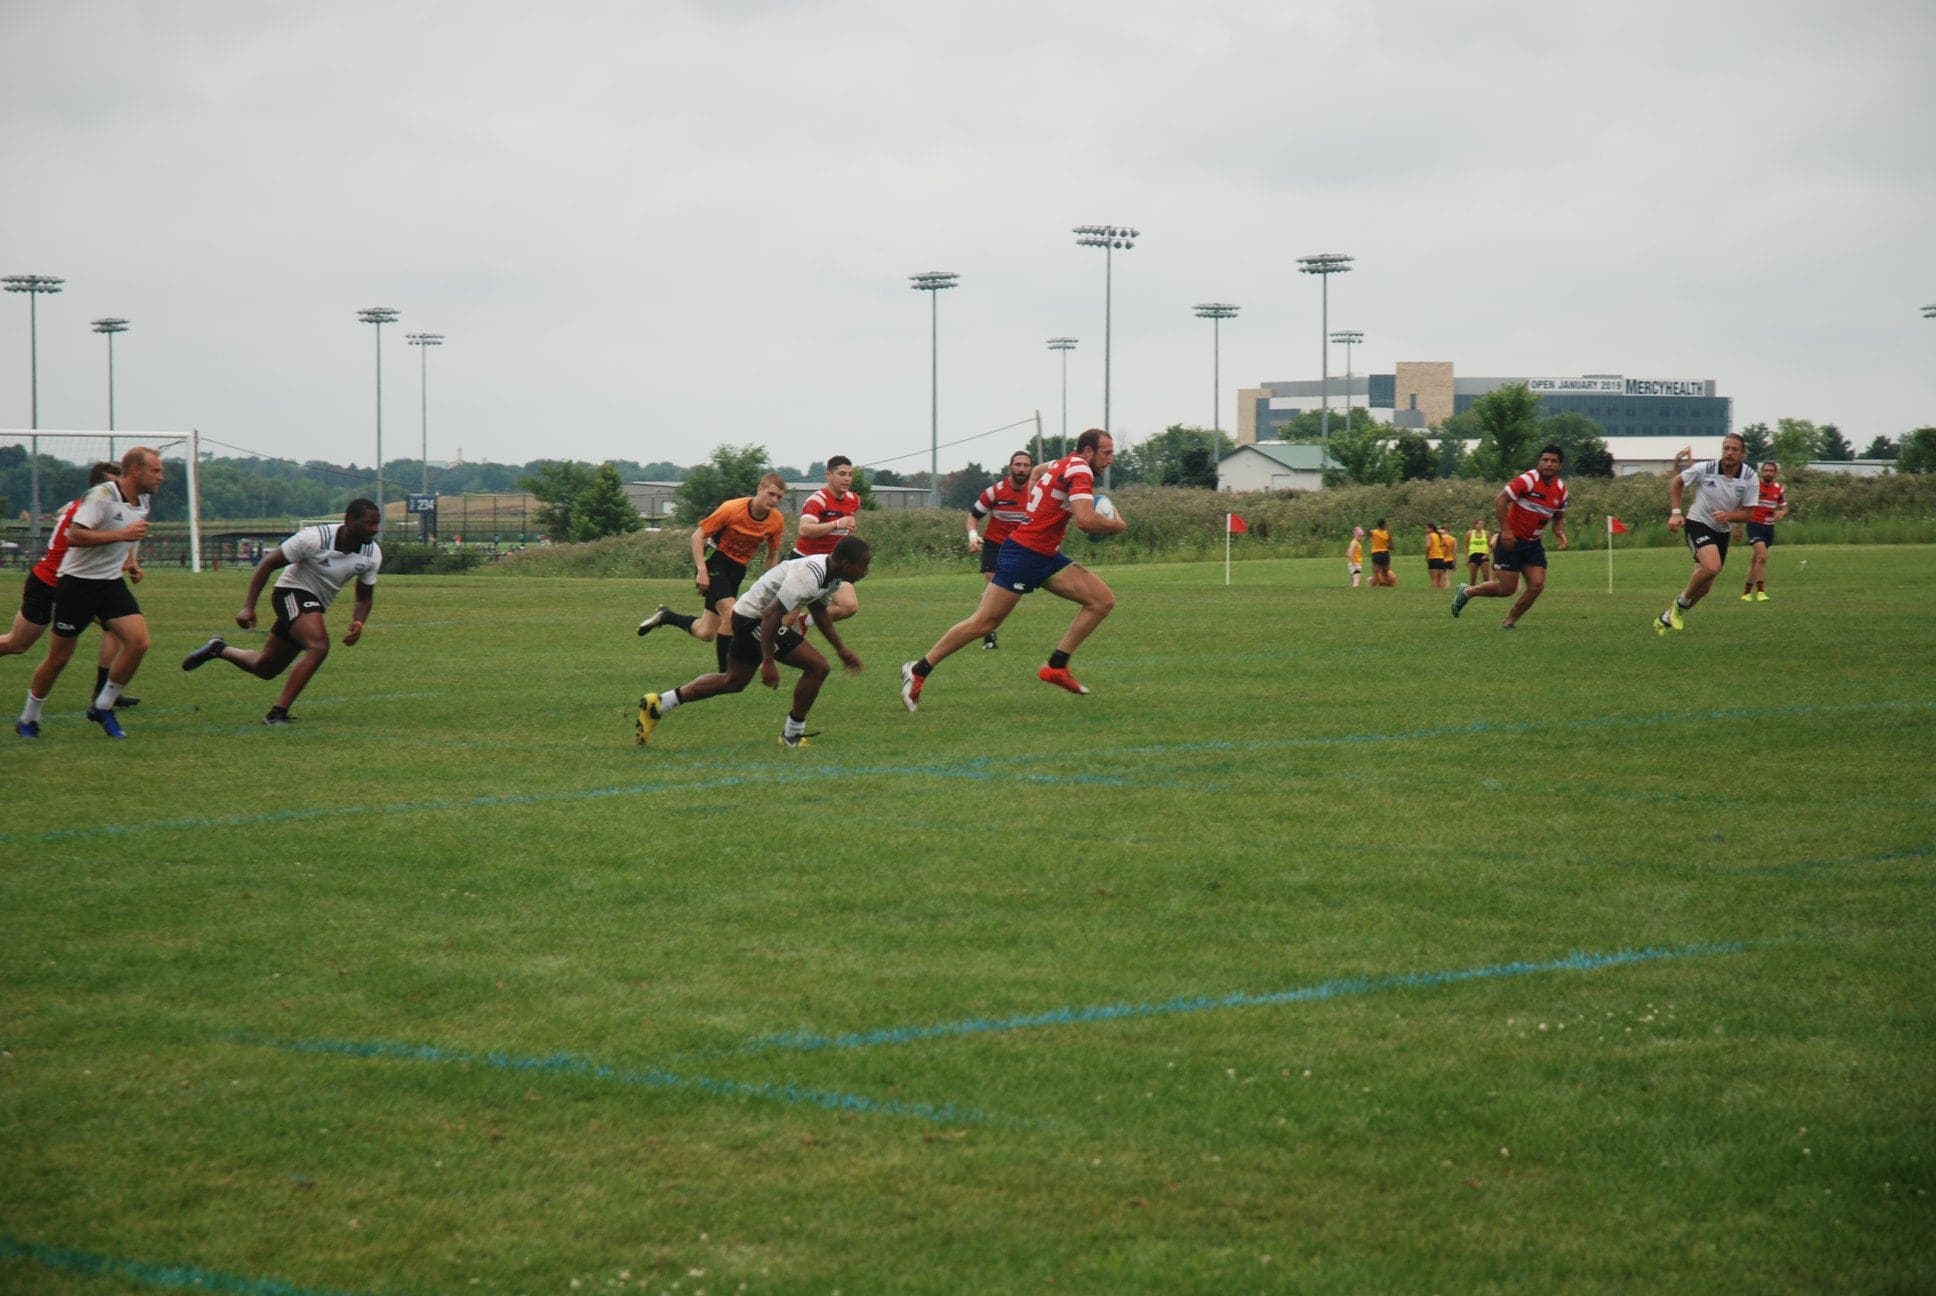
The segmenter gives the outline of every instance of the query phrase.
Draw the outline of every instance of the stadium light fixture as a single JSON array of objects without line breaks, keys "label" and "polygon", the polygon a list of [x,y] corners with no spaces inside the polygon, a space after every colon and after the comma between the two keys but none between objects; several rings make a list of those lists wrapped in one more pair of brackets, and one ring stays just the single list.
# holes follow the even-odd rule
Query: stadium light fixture
[{"label": "stadium light fixture", "polygon": [[1210,448],[1211,454],[1211,465],[1214,470],[1221,448],[1220,406],[1220,324],[1222,320],[1236,318],[1241,307],[1228,303],[1212,302],[1196,304],[1193,308],[1196,317],[1212,320],[1213,326],[1213,436]]},{"label": "stadium light fixture", "polygon": [[1922,306],[1922,312],[1923,318],[1930,319],[1936,319],[1936,303]]},{"label": "stadium light fixture", "polygon": [[[30,352],[31,430],[38,431],[37,343],[37,300],[39,295],[60,293],[65,282],[64,278],[35,274],[0,276],[0,282],[8,293],[27,293],[30,306]],[[30,544],[36,553],[40,548],[41,507],[38,439],[37,435],[30,438]]]},{"label": "stadium light fixture", "polygon": [[[1078,339],[1071,337],[1058,337],[1047,340],[1048,349],[1061,353],[1061,428],[1059,446],[1062,454],[1067,454],[1067,436],[1068,421],[1067,414],[1067,353],[1077,347]],[[1042,449],[1038,442],[1035,457],[1037,463],[1043,462]]]},{"label": "stadium light fixture", "polygon": [[1355,258],[1347,254],[1325,253],[1297,257],[1301,273],[1318,275],[1323,286],[1321,313],[1321,435],[1324,447],[1323,457],[1327,467],[1329,438],[1328,425],[1328,280],[1330,276],[1351,271]]},{"label": "stadium light fixture", "polygon": [[382,445],[381,329],[384,324],[395,322],[399,316],[398,309],[386,307],[361,308],[357,313],[359,321],[376,325],[376,497],[379,519],[383,518],[384,500],[383,453]]},{"label": "stadium light fixture", "polygon": [[114,338],[116,334],[127,331],[131,323],[125,318],[107,317],[91,321],[91,327],[93,331],[106,337],[108,362],[108,401],[109,459],[115,459],[115,440],[114,433],[116,425]]},{"label": "stadium light fixture", "polygon": [[1356,330],[1340,330],[1330,332],[1329,337],[1332,343],[1343,345],[1346,353],[1345,378],[1345,405],[1347,430],[1349,427],[1349,414],[1351,406],[1352,348],[1363,341],[1363,332]]},{"label": "stadium light fixture", "polygon": [[[1091,224],[1073,227],[1077,245],[1102,248],[1105,253],[1105,358],[1104,403],[1102,430],[1113,435],[1111,400],[1112,394],[1112,377],[1113,253],[1117,250],[1131,250],[1141,231],[1130,227]],[[1110,484],[1110,470],[1105,468],[1104,487]]]},{"label": "stadium light fixture", "polygon": [[931,310],[931,435],[930,506],[940,508],[938,460],[938,293],[958,285],[959,275],[954,272],[930,271],[909,276],[911,289],[929,293]]},{"label": "stadium light fixture", "polygon": [[420,349],[420,386],[422,447],[420,456],[422,476],[420,493],[428,495],[427,426],[427,358],[430,348],[442,345],[445,339],[443,334],[418,332],[405,334],[408,344]]}]

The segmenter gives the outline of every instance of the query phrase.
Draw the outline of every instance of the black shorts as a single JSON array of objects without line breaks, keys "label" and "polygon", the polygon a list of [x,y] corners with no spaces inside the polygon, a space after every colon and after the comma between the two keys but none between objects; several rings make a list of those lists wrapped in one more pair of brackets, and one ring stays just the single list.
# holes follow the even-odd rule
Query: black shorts
[{"label": "black shorts", "polygon": [[287,587],[277,587],[272,590],[271,601],[277,616],[269,633],[291,644],[300,646],[293,635],[292,626],[300,616],[311,613],[320,614],[325,610],[320,598],[311,592]]},{"label": "black shorts", "polygon": [[52,619],[55,605],[56,588],[44,582],[30,570],[27,575],[20,606],[21,615],[29,624],[46,627]]},{"label": "black shorts", "polygon": [[1451,560],[1447,559],[1427,559],[1428,569],[1434,571],[1444,570],[1449,571],[1453,569],[1453,564]]},{"label": "black shorts", "polygon": [[140,615],[140,606],[123,578],[96,580],[67,575],[60,577],[56,589],[52,630],[57,637],[76,638],[90,622],[98,620],[104,627],[120,617]]},{"label": "black shorts", "polygon": [[1684,522],[1684,537],[1690,552],[1698,563],[1701,549],[1710,546],[1716,549],[1724,565],[1727,555],[1731,534],[1731,528],[1714,529],[1690,519]]},{"label": "black shorts", "polygon": [[1772,547],[1775,542],[1774,533],[1775,529],[1772,523],[1751,523],[1746,526],[1746,535],[1748,540],[1752,545],[1757,543]]},{"label": "black shorts", "polygon": [[1488,555],[1484,552],[1472,552],[1467,555],[1466,561],[1469,566],[1478,566],[1482,565],[1488,561]]},{"label": "black shorts", "polygon": [[724,599],[736,599],[747,571],[746,565],[737,563],[716,548],[707,558],[705,565],[711,579],[703,599],[703,605],[707,612],[715,611],[717,603]]},{"label": "black shorts", "polygon": [[1001,541],[990,540],[985,538],[979,553],[979,568],[982,573],[990,575],[995,571],[998,558],[1002,545]]},{"label": "black shorts", "polygon": [[1390,567],[1390,556],[1389,551],[1374,551],[1370,556],[1373,567]]},{"label": "black shorts", "polygon": [[1493,565],[1497,571],[1516,573],[1530,567],[1546,568],[1548,564],[1542,540],[1536,538],[1522,541],[1502,540],[1494,548]]},{"label": "black shorts", "polygon": [[[756,667],[762,662],[760,640],[761,622],[734,612],[732,616],[732,635],[729,653],[731,660]],[[784,660],[806,641],[803,637],[783,624],[775,635],[774,660]]]}]

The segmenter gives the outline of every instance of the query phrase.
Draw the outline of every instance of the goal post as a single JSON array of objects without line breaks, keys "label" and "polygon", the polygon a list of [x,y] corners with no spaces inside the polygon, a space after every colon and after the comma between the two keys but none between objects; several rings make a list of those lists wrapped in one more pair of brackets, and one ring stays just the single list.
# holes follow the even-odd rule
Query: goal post
[{"label": "goal post", "polygon": [[[168,465],[181,465],[180,495],[164,480],[153,531],[143,547],[148,554],[178,554],[193,571],[202,571],[199,431],[193,430],[53,429],[0,428],[0,496],[6,499],[6,513],[0,527],[0,555],[30,564],[40,557],[60,508],[83,492],[89,467],[98,461],[117,461],[131,448],[144,445],[157,451]],[[178,504],[182,514],[172,517]]]}]

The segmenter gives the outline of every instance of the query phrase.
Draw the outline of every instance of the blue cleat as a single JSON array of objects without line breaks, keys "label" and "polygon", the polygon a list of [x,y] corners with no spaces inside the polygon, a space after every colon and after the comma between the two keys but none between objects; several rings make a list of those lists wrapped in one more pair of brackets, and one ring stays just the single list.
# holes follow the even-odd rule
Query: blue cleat
[{"label": "blue cleat", "polygon": [[114,739],[123,739],[127,736],[122,729],[112,709],[105,710],[89,707],[85,714],[85,718],[100,725],[105,735]]},{"label": "blue cleat", "polygon": [[15,730],[18,737],[25,739],[37,739],[40,734],[39,722],[22,720],[16,723]]}]

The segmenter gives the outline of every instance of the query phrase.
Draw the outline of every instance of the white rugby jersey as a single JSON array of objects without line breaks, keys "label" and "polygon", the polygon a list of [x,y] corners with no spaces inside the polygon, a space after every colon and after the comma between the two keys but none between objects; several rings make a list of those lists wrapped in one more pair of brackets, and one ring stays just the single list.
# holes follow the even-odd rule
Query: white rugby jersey
[{"label": "white rugby jersey", "polygon": [[99,530],[116,530],[147,518],[152,504],[152,497],[144,494],[132,503],[124,499],[116,481],[105,481],[88,490],[75,511],[70,527],[70,543],[57,574],[95,580],[109,580],[119,577],[127,553],[138,541],[117,541],[102,545],[82,547],[71,543],[71,528],[75,526]]},{"label": "white rugby jersey", "polygon": [[829,572],[829,558],[825,555],[813,555],[783,562],[767,570],[735,603],[734,614],[759,620],[776,600],[784,612],[790,613],[804,605],[825,601],[845,582]]},{"label": "white rugby jersey", "polygon": [[1686,518],[1716,531],[1726,530],[1733,524],[1716,521],[1716,514],[1752,506],[1758,498],[1759,483],[1757,471],[1744,461],[1739,465],[1732,476],[1725,476],[1718,460],[1696,462],[1680,474],[1683,486],[1696,486],[1696,495],[1685,511]]},{"label": "white rugby jersey", "polygon": [[361,585],[374,586],[382,560],[381,548],[373,539],[354,552],[341,552],[334,546],[341,522],[306,527],[285,540],[280,547],[288,562],[276,582],[276,587],[305,591],[318,597],[326,610],[344,585],[354,577]]}]

